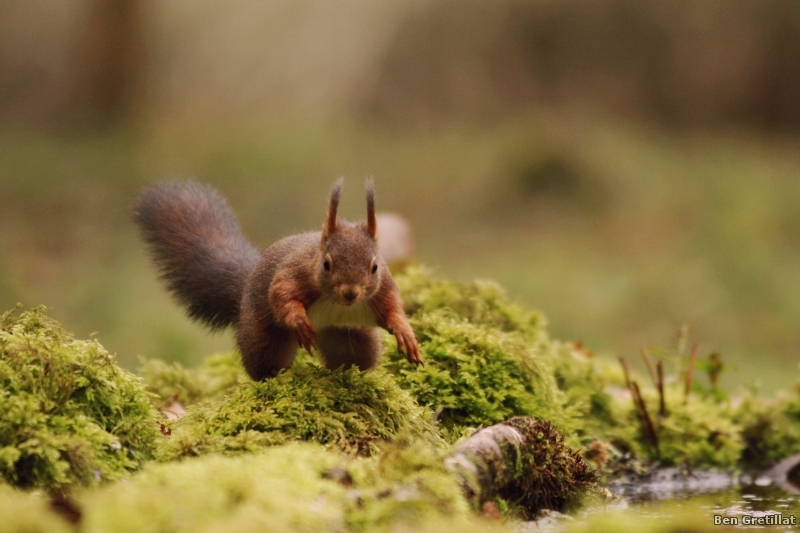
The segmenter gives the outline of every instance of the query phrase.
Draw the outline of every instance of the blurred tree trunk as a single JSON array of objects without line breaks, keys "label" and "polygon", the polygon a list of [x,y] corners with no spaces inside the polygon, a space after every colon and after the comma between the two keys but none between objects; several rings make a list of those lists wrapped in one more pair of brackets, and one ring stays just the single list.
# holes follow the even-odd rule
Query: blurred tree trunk
[{"label": "blurred tree trunk", "polygon": [[142,100],[145,51],[143,36],[143,1],[137,0],[28,0],[24,2],[0,2],[0,123],[51,130],[68,131],[116,124],[133,116]]},{"label": "blurred tree trunk", "polygon": [[76,44],[71,62],[74,80],[71,90],[71,117],[79,124],[90,126],[112,125],[129,118],[135,113],[142,85],[141,80],[144,64],[144,48],[142,36],[142,2],[138,0],[91,0],[83,33]]}]

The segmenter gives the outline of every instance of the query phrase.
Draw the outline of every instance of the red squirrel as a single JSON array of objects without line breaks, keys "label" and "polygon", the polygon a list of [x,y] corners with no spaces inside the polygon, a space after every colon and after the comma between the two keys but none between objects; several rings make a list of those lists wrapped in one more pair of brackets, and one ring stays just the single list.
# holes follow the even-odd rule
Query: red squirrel
[{"label": "red squirrel", "polygon": [[366,369],[376,367],[381,353],[381,340],[376,327],[384,328],[396,337],[398,349],[411,363],[422,364],[417,343],[404,311],[401,296],[388,268],[378,252],[373,180],[366,182],[367,220],[363,223],[352,223],[336,218],[342,184],[341,178],[332,188],[322,230],[290,236],[277,241],[260,254],[244,237],[224,198],[212,187],[189,181],[176,181],[157,184],[141,192],[132,212],[162,278],[177,301],[186,307],[189,317],[217,330],[233,325],[245,369],[255,381],[267,378],[292,365],[299,345],[310,351],[315,346],[327,368],[350,366]]}]

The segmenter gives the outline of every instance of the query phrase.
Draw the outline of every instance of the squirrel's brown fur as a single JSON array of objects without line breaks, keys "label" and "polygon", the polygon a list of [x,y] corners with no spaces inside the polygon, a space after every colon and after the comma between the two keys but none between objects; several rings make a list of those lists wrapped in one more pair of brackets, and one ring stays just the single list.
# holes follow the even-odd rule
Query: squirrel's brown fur
[{"label": "squirrel's brown fur", "polygon": [[253,379],[263,379],[291,366],[299,344],[309,350],[316,345],[327,368],[353,365],[363,369],[375,367],[381,352],[381,342],[376,327],[382,327],[396,336],[399,350],[407,355],[410,362],[421,364],[418,347],[402,306],[400,295],[388,268],[378,253],[373,185],[367,181],[367,221],[361,225],[339,220],[336,215],[342,183],[340,179],[331,191],[327,215],[321,232],[310,232],[284,238],[267,248],[261,256],[244,238],[224,199],[212,188],[189,181],[158,184],[141,193],[134,209],[134,219],[140,227],[163,279],[179,302],[187,307],[189,316],[215,329],[233,325],[245,368]]}]

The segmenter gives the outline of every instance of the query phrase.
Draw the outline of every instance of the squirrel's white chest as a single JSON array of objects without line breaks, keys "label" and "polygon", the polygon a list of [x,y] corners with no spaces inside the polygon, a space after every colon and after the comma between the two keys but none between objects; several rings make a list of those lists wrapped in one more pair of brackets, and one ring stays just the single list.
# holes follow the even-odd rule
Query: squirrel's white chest
[{"label": "squirrel's white chest", "polygon": [[314,303],[306,312],[314,328],[319,329],[330,326],[373,327],[377,327],[377,320],[374,311],[364,302],[359,302],[349,306],[340,304],[328,298],[324,298]]}]

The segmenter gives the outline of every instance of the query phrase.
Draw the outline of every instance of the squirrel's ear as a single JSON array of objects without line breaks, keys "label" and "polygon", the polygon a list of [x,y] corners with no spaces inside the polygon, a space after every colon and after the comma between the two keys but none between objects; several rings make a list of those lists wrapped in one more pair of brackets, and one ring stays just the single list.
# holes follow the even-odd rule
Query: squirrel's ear
[{"label": "squirrel's ear", "polygon": [[367,219],[365,227],[369,235],[375,240],[377,233],[377,227],[374,200],[374,183],[372,178],[369,178],[366,182]]},{"label": "squirrel's ear", "polygon": [[328,238],[326,237],[337,229],[337,211],[343,182],[343,178],[339,178],[334,185],[330,193],[327,216],[323,228],[323,239]]}]

